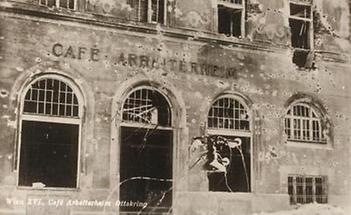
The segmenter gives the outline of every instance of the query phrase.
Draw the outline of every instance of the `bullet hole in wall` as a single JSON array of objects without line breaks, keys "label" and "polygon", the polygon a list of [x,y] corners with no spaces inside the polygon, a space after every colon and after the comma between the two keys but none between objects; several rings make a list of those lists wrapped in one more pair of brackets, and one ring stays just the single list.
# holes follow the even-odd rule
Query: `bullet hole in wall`
[{"label": "bullet hole in wall", "polygon": [[0,92],[0,98],[5,98],[9,96],[9,92],[7,90],[3,89],[1,89]]},{"label": "bullet hole in wall", "polygon": [[42,61],[40,57],[36,57],[38,58],[35,58],[35,62],[40,63]]}]

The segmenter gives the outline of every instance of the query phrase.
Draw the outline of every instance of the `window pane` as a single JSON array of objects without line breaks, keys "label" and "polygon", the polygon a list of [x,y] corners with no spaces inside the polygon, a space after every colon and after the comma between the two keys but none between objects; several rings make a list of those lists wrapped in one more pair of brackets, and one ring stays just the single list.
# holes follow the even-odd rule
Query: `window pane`
[{"label": "window pane", "polygon": [[292,47],[304,49],[309,49],[310,47],[310,41],[309,43],[310,38],[309,33],[310,35],[310,22],[302,21],[304,20],[289,19],[289,24],[291,31],[291,39]]},{"label": "window pane", "polygon": [[148,20],[148,0],[139,0],[139,4],[137,5],[139,5],[137,9],[138,11],[138,20],[142,22],[147,22]]},{"label": "window pane", "polygon": [[44,114],[44,103],[40,102],[38,108],[39,106],[38,113],[40,114]]},{"label": "window pane", "polygon": [[62,8],[68,8],[67,2],[68,4],[67,0],[59,0],[59,6]]},{"label": "window pane", "polygon": [[46,113],[51,115],[52,113],[52,105],[49,103],[47,103],[45,109],[46,109],[45,112]]},{"label": "window pane", "polygon": [[24,104],[24,110],[22,111],[31,113],[33,112],[37,112],[37,103],[35,102],[30,102],[26,101]]},{"label": "window pane", "polygon": [[302,18],[311,18],[311,6],[307,5],[292,4],[291,2],[290,7],[290,15]]},{"label": "window pane", "polygon": [[73,116],[77,116],[78,114],[78,106],[73,106]]},{"label": "window pane", "polygon": [[305,179],[305,188],[306,192],[305,190],[306,194],[306,203],[310,203],[313,202],[313,178],[309,177],[308,177],[306,178]]},{"label": "window pane", "polygon": [[159,3],[157,7],[157,14],[154,13],[153,16],[154,16],[153,20],[156,19],[155,21],[162,24],[164,23],[164,0],[159,0]]},{"label": "window pane", "polygon": [[294,139],[300,140],[301,138],[301,124],[300,119],[294,119]]},{"label": "window pane", "polygon": [[50,7],[55,7],[56,5],[56,1],[54,0],[47,0],[47,6]]},{"label": "window pane", "polygon": [[291,137],[291,119],[287,118],[285,120],[285,132],[287,135],[288,139],[292,138]]},{"label": "window pane", "polygon": [[59,115],[61,116],[65,116],[65,106],[63,105],[59,105]]},{"label": "window pane", "polygon": [[290,203],[293,204],[295,203],[294,192],[294,188],[293,177],[288,177],[288,192],[290,199]]}]

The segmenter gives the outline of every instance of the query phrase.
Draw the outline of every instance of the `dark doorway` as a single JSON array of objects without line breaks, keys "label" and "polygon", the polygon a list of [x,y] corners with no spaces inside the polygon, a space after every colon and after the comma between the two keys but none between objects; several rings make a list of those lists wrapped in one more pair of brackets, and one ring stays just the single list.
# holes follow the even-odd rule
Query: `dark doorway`
[{"label": "dark doorway", "polygon": [[120,211],[124,214],[134,214],[131,212],[143,212],[152,214],[159,212],[167,212],[171,210],[172,202],[172,146],[172,141],[173,137],[172,130],[165,130],[157,129],[156,125],[154,128],[144,128],[122,127],[121,132],[120,171],[120,180],[122,183],[120,186],[120,199],[121,203],[132,203],[132,205],[120,205]]}]

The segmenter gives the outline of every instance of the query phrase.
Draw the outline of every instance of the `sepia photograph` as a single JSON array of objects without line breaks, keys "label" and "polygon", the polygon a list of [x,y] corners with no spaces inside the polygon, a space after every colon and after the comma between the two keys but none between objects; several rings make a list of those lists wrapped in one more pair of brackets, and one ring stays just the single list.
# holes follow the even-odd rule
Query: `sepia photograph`
[{"label": "sepia photograph", "polygon": [[351,0],[0,0],[0,215],[351,215]]}]

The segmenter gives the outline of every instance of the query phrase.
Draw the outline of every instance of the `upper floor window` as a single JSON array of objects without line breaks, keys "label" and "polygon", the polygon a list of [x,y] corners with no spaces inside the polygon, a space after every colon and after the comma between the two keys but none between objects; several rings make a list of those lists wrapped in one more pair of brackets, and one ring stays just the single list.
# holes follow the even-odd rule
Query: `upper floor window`
[{"label": "upper floor window", "polygon": [[50,7],[62,8],[74,10],[76,9],[76,4],[77,6],[76,0],[39,0],[39,4],[42,5],[46,6],[52,8]]},{"label": "upper floor window", "polygon": [[290,11],[289,24],[291,32],[291,41],[292,47],[300,49],[313,49],[313,21],[312,4],[312,0],[290,0]]},{"label": "upper floor window", "polygon": [[322,126],[320,113],[317,112],[314,108],[307,104],[303,103],[297,103],[289,108],[285,117],[285,132],[288,136],[288,140],[297,141],[312,142],[316,143],[325,144],[326,140],[324,136]]},{"label": "upper floor window", "polygon": [[134,9],[134,13],[133,15],[136,20],[141,22],[156,23],[165,24],[166,20],[166,14],[167,16],[166,10],[167,4],[167,0],[128,0],[128,4]]},{"label": "upper floor window", "polygon": [[78,159],[82,113],[82,106],[81,97],[78,90],[70,81],[65,79],[60,76],[52,75],[39,78],[27,87],[23,96],[20,126],[19,160],[18,165],[19,172],[18,185],[37,188],[49,187],[62,188],[73,188],[77,187],[78,181]]},{"label": "upper floor window", "polygon": [[218,33],[220,33],[224,34],[228,36],[240,37],[244,36],[244,32],[245,26],[244,28],[245,18],[245,0],[218,0],[218,7],[217,5],[218,13]]}]

